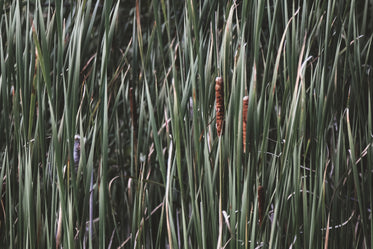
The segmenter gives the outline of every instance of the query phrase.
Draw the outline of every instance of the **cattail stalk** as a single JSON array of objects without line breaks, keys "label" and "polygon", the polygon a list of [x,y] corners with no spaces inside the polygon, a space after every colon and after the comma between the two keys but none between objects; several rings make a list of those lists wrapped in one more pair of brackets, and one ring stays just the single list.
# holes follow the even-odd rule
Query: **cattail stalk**
[{"label": "cattail stalk", "polygon": [[224,120],[224,87],[223,80],[221,77],[217,77],[215,80],[216,85],[215,83],[216,105],[216,127],[218,136],[221,136],[223,132]]},{"label": "cattail stalk", "polygon": [[61,205],[62,205],[60,202],[59,211],[59,215],[57,228],[56,237],[56,249],[59,249],[61,243],[62,227],[62,209]]},{"label": "cattail stalk", "polygon": [[243,148],[244,154],[246,151],[246,134],[247,120],[248,104],[249,100],[248,96],[245,96],[243,99]]},{"label": "cattail stalk", "polygon": [[259,223],[261,227],[263,221],[265,208],[265,192],[263,186],[258,186],[258,205]]}]

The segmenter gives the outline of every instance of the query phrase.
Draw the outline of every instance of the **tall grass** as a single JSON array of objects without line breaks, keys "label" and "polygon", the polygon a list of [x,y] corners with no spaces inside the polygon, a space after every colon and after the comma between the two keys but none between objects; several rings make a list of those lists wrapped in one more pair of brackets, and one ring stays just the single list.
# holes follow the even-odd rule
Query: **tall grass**
[{"label": "tall grass", "polygon": [[[319,248],[373,248],[372,216],[373,198],[372,72],[373,58],[371,47],[373,36],[372,1],[216,1],[61,1],[36,1],[1,1],[0,69],[0,137],[0,194],[0,246],[8,248]],[[74,136],[81,135],[79,165],[74,165]],[[215,100],[215,80],[219,76],[222,82],[222,95]]]}]

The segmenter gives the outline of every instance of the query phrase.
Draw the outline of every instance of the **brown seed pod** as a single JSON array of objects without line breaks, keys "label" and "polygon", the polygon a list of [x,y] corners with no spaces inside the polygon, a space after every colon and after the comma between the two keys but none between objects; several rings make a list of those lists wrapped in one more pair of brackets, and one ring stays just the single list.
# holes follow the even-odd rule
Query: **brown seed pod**
[{"label": "brown seed pod", "polygon": [[137,134],[136,131],[137,125],[136,127],[137,119],[136,106],[136,102],[134,94],[134,90],[131,86],[129,90],[130,106],[130,111],[132,123],[133,130],[134,128],[135,135]]},{"label": "brown seed pod", "polygon": [[249,97],[247,96],[246,95],[243,99],[243,151],[246,152],[246,135],[247,115],[248,107]]},{"label": "brown seed pod", "polygon": [[137,110],[135,95],[135,91],[134,91],[133,87],[130,87],[129,92],[130,109],[130,113],[131,117],[133,133],[134,153],[135,168],[136,174],[137,175],[137,152],[137,133],[138,135],[137,126],[137,122],[138,118],[136,110]]},{"label": "brown seed pod", "polygon": [[79,166],[80,156],[80,151],[81,143],[80,145],[81,138],[77,133],[74,137],[74,144],[73,155],[75,170],[76,173],[77,171]]},{"label": "brown seed pod", "polygon": [[265,209],[265,191],[263,186],[258,186],[258,205],[259,223],[261,227],[263,221]]},{"label": "brown seed pod", "polygon": [[223,79],[220,77],[216,77],[215,82],[216,82],[215,86],[216,100],[216,127],[218,136],[221,136],[223,132],[224,120],[224,88]]}]

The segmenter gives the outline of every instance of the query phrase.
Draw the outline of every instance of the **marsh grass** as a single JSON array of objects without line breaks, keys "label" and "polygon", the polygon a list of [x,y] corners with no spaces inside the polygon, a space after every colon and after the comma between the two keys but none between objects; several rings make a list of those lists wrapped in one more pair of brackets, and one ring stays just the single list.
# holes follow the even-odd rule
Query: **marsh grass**
[{"label": "marsh grass", "polygon": [[[305,248],[373,248],[372,215],[373,200],[372,71],[373,59],[371,47],[373,38],[372,1],[220,1],[61,1],[1,1],[0,6],[0,97],[0,164],[1,170],[0,245],[9,248]],[[76,171],[73,158],[75,133],[81,136],[80,160]],[[215,80],[218,76],[222,95],[217,106],[215,99]]]}]

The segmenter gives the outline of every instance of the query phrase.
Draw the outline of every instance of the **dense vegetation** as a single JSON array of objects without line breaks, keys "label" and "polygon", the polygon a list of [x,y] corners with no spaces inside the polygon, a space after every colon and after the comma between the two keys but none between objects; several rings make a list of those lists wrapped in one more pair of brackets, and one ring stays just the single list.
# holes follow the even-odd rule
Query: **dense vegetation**
[{"label": "dense vegetation", "polygon": [[[0,138],[0,246],[6,248],[308,248],[373,248],[372,214],[373,200],[373,131],[372,127],[373,55],[373,1],[317,1],[243,0],[237,1],[155,0],[117,1],[67,0],[0,1]],[[80,140],[80,160],[74,160]]]}]

